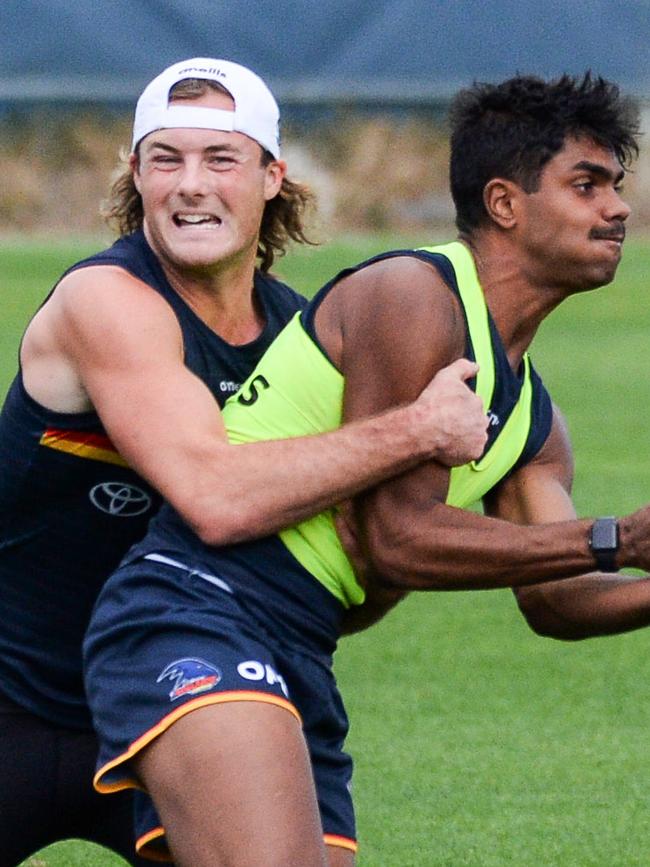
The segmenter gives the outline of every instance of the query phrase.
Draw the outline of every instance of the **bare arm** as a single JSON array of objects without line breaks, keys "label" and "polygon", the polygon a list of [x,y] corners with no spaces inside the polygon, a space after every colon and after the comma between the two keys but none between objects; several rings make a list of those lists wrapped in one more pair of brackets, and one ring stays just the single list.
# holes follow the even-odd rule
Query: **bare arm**
[{"label": "bare arm", "polygon": [[130,466],[153,484],[205,541],[214,544],[230,543],[272,532],[311,515],[431,455],[457,463],[481,452],[485,423],[462,379],[474,371],[466,361],[437,379],[417,401],[392,412],[319,437],[232,446],[227,443],[219,407],[204,383],[184,366],[181,330],[168,305],[152,290],[118,268],[99,267],[73,272],[62,282],[51,299],[32,321],[23,344],[23,367],[26,387],[33,397],[52,409],[71,413],[95,408],[114,444]]},{"label": "bare arm", "polygon": [[[428,462],[380,485],[357,499],[357,513],[366,554],[373,570],[395,589],[483,589],[522,586],[580,575],[593,569],[594,562],[587,542],[592,520],[576,520],[572,513],[561,521],[523,525],[446,506],[449,471],[436,462]],[[341,295],[341,310],[346,338],[342,358],[346,379],[345,418],[354,419],[409,399],[434,372],[462,351],[463,326],[437,273],[415,275],[395,261],[380,268],[373,266],[346,279],[355,281],[354,290],[347,292],[348,304]],[[650,510],[646,509],[622,521],[620,564],[644,567],[650,564]]]},{"label": "bare arm", "polygon": [[[532,629],[542,635],[567,640],[576,640],[594,636],[618,633],[650,625],[650,579],[593,572],[566,580],[519,588],[514,591],[520,608]],[[571,479],[571,457],[567,434],[561,417],[556,413],[552,434],[536,460],[502,484],[486,504],[490,513],[519,524],[543,523],[575,518],[575,511],[570,497]]]}]

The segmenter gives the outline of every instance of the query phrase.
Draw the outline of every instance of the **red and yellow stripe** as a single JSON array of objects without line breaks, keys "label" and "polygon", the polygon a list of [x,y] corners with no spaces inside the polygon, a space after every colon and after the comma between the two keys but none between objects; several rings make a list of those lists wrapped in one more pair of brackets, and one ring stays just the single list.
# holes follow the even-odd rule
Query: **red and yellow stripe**
[{"label": "red and yellow stripe", "polygon": [[40,439],[40,445],[70,454],[80,458],[94,460],[121,466],[129,466],[106,435],[96,433],[49,428],[45,430]]}]

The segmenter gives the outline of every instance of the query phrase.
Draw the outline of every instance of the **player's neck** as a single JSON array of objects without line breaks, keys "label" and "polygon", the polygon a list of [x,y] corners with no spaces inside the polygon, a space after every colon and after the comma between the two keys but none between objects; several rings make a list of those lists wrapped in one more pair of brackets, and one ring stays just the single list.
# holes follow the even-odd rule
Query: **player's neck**
[{"label": "player's neck", "polygon": [[479,238],[462,239],[470,248],[476,265],[478,277],[489,309],[507,353],[513,370],[517,368],[524,353],[530,345],[540,324],[566,296],[559,288],[540,285],[519,251],[492,233],[481,233]]},{"label": "player's neck", "polygon": [[170,284],[201,319],[226,342],[236,345],[248,343],[257,338],[265,325],[263,314],[256,300],[253,286],[254,282],[254,263],[250,262],[242,267],[241,263],[233,263],[218,270],[205,273],[198,271],[182,271],[164,266]]}]

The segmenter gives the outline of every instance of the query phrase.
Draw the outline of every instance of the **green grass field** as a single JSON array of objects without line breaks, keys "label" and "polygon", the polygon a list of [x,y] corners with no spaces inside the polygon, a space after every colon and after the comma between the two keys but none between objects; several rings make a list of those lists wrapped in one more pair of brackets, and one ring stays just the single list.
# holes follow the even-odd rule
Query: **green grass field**
[{"label": "green grass field", "polygon": [[[359,823],[359,867],[543,867],[627,867],[650,864],[650,634],[644,632],[568,645],[538,638],[528,631],[508,591],[414,595],[375,629],[342,642],[337,657],[338,676],[351,718],[349,749],[356,759],[355,792]],[[645,296],[650,270],[650,245],[630,240],[614,285],[569,301],[541,328],[531,356],[568,420],[576,452],[575,500],[580,515],[623,513],[643,503],[650,494],[648,341],[650,334],[650,304]],[[4,391],[13,373],[20,330],[63,266],[94,246],[41,247],[4,245],[0,250],[1,333],[0,338],[0,388]],[[296,287],[308,293],[338,268],[389,245],[385,239],[369,239],[290,255],[277,271]],[[109,867],[117,862],[72,842],[31,862],[30,867]]]}]

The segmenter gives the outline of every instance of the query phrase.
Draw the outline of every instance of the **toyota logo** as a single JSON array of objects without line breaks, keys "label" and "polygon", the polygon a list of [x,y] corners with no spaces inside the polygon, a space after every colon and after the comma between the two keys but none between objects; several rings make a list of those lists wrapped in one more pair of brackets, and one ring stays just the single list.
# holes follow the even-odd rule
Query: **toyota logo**
[{"label": "toyota logo", "polygon": [[95,507],[111,516],[130,517],[141,515],[149,509],[152,503],[151,497],[144,491],[132,485],[121,482],[104,482],[93,487],[89,493],[89,498]]}]

